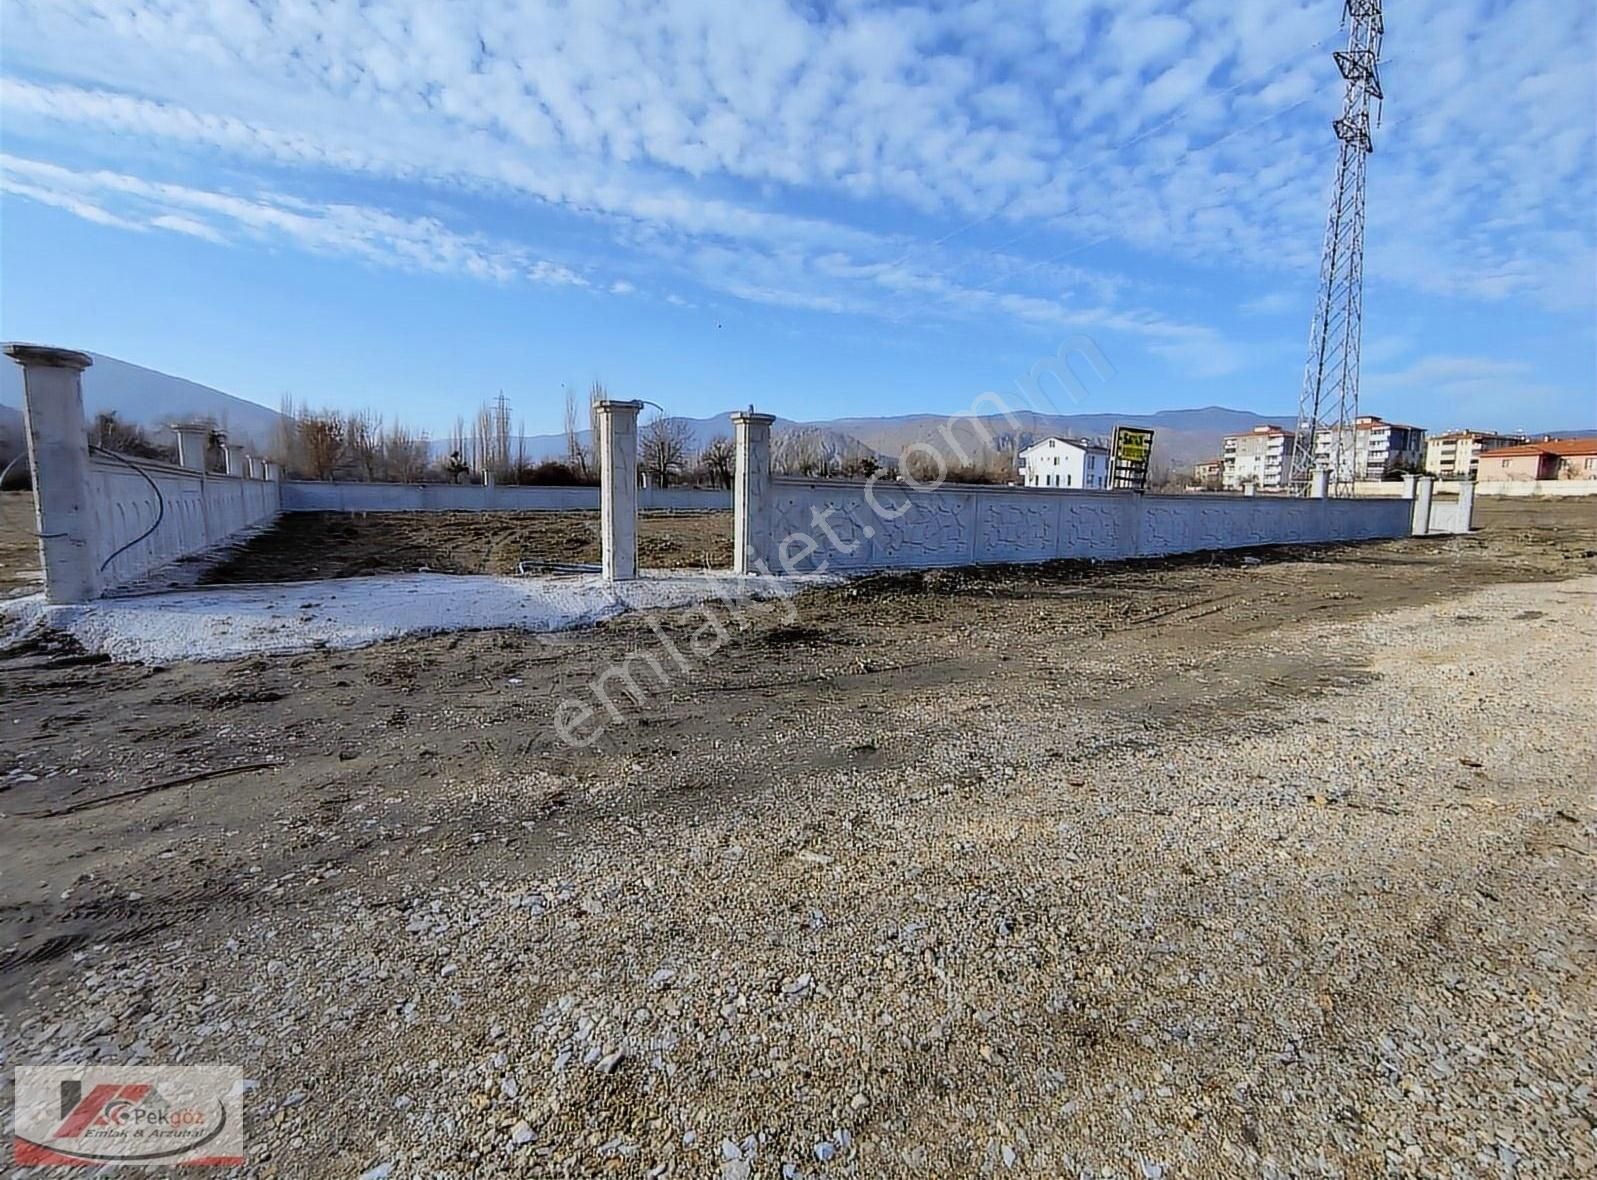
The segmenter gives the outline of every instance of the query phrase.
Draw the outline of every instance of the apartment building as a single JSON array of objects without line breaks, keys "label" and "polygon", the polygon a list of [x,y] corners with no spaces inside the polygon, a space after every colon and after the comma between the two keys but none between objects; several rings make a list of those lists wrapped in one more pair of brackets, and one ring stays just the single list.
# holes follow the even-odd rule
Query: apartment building
[{"label": "apartment building", "polygon": [[1334,428],[1316,430],[1313,445],[1313,465],[1331,471],[1334,479],[1355,480],[1381,480],[1394,471],[1419,471],[1425,457],[1425,432],[1422,428],[1390,422],[1372,414],[1357,417],[1351,431],[1341,432]]},{"label": "apartment building", "polygon": [[1426,441],[1424,471],[1440,478],[1462,479],[1476,477],[1482,451],[1512,447],[1528,442],[1527,436],[1519,435],[1505,435],[1492,432],[1460,429],[1429,437]]},{"label": "apartment building", "polygon": [[1256,426],[1246,434],[1227,436],[1224,440],[1221,461],[1221,486],[1227,490],[1239,490],[1251,483],[1261,490],[1278,490],[1287,487],[1290,459],[1295,433],[1278,426],[1265,424]]},{"label": "apartment building", "polygon": [[1111,470],[1109,448],[1082,440],[1054,436],[1040,440],[1020,452],[1018,462],[1025,486],[1085,490],[1104,490],[1108,488]]},{"label": "apartment building", "polygon": [[1192,485],[1206,490],[1219,490],[1223,485],[1225,463],[1223,456],[1201,461],[1193,465]]}]

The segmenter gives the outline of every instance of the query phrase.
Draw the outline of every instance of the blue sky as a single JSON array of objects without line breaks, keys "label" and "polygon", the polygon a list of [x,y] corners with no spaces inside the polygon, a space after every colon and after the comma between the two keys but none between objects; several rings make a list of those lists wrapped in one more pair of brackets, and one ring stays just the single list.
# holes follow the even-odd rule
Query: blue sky
[{"label": "blue sky", "polygon": [[[985,390],[1003,391],[1068,340],[1090,337],[1115,370],[1071,410],[1136,412],[1214,403],[1290,415],[1296,406],[1335,148],[1339,3],[1239,0],[882,5],[581,0],[568,5],[375,0],[368,3],[1,0],[0,334],[104,352],[274,405],[283,394],[343,407],[368,406],[437,432],[502,388],[530,432],[559,429],[564,386],[606,385],[692,416],[750,403],[795,418],[959,410]],[[1543,429],[1597,425],[1597,17],[1569,0],[1416,0],[1388,7],[1384,118],[1370,163],[1362,409],[1419,425]]]}]

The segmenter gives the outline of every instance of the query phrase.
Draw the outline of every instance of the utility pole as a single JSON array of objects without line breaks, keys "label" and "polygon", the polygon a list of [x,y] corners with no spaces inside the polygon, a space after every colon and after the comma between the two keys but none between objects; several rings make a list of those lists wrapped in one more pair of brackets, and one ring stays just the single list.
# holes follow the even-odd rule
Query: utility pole
[{"label": "utility pole", "polygon": [[[1346,0],[1343,19],[1349,30],[1346,48],[1333,54],[1344,81],[1342,112],[1332,125],[1339,142],[1338,164],[1327,223],[1316,304],[1289,471],[1288,485],[1299,494],[1307,493],[1313,466],[1327,466],[1331,495],[1351,495],[1353,481],[1359,477],[1356,437],[1361,329],[1366,160],[1372,150],[1370,108],[1383,100],[1378,70],[1383,33],[1382,0]],[[1316,455],[1320,438],[1326,438],[1325,454]]]}]

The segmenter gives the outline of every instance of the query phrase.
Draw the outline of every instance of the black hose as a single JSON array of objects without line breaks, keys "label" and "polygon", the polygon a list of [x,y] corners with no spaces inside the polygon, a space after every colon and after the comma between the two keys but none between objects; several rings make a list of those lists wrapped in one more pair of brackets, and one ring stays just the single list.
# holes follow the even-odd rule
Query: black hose
[{"label": "black hose", "polygon": [[136,471],[149,483],[157,498],[158,514],[151,526],[136,538],[118,548],[100,566],[101,573],[120,555],[151,536],[159,526],[164,518],[165,505],[163,496],[158,486],[151,476],[141,467],[120,454],[92,444],[90,450],[107,456],[120,462]]}]

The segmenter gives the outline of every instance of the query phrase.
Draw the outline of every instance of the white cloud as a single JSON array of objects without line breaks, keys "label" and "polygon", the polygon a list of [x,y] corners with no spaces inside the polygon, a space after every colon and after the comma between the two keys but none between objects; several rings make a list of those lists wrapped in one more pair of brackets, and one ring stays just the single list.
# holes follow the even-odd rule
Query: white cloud
[{"label": "white cloud", "polygon": [[220,243],[240,237],[269,242],[285,241],[313,252],[349,256],[400,269],[463,274],[499,282],[521,277],[545,284],[587,286],[587,279],[566,265],[531,257],[518,247],[452,231],[434,218],[404,218],[380,209],[345,203],[318,204],[278,194],[262,193],[252,198],[141,178],[108,170],[82,171],[0,153],[0,182],[6,191],[69,210],[89,221],[135,229],[164,229]]},{"label": "white cloud", "polygon": [[[1136,0],[1044,4],[996,13],[985,3],[890,10],[864,0],[812,20],[782,0],[742,0],[736,5],[589,0],[573,5],[395,0],[321,6],[178,1],[135,9],[123,0],[7,0],[7,144],[66,169],[13,179],[12,194],[61,206],[91,220],[209,237],[267,239],[421,269],[580,284],[615,254],[736,297],[797,308],[882,316],[981,315],[1123,333],[1184,369],[1223,372],[1241,356],[1211,327],[1147,309],[1159,297],[1146,280],[1058,264],[1097,243],[1212,269],[1300,277],[1315,266],[1333,150],[1337,0]],[[1591,6],[1539,0],[1487,6],[1418,0],[1390,18],[1387,120],[1370,163],[1370,281],[1452,297],[1589,309],[1596,251],[1590,199],[1597,149]],[[548,262],[530,242],[489,241],[451,226],[450,199],[464,189],[574,218],[588,231],[582,258]],[[364,204],[294,196],[377,181],[426,190],[431,216],[402,214],[386,198]],[[250,198],[167,181],[217,164],[260,177]],[[88,153],[116,161],[110,172],[85,165]],[[1247,309],[1269,315],[1269,293]]]}]

